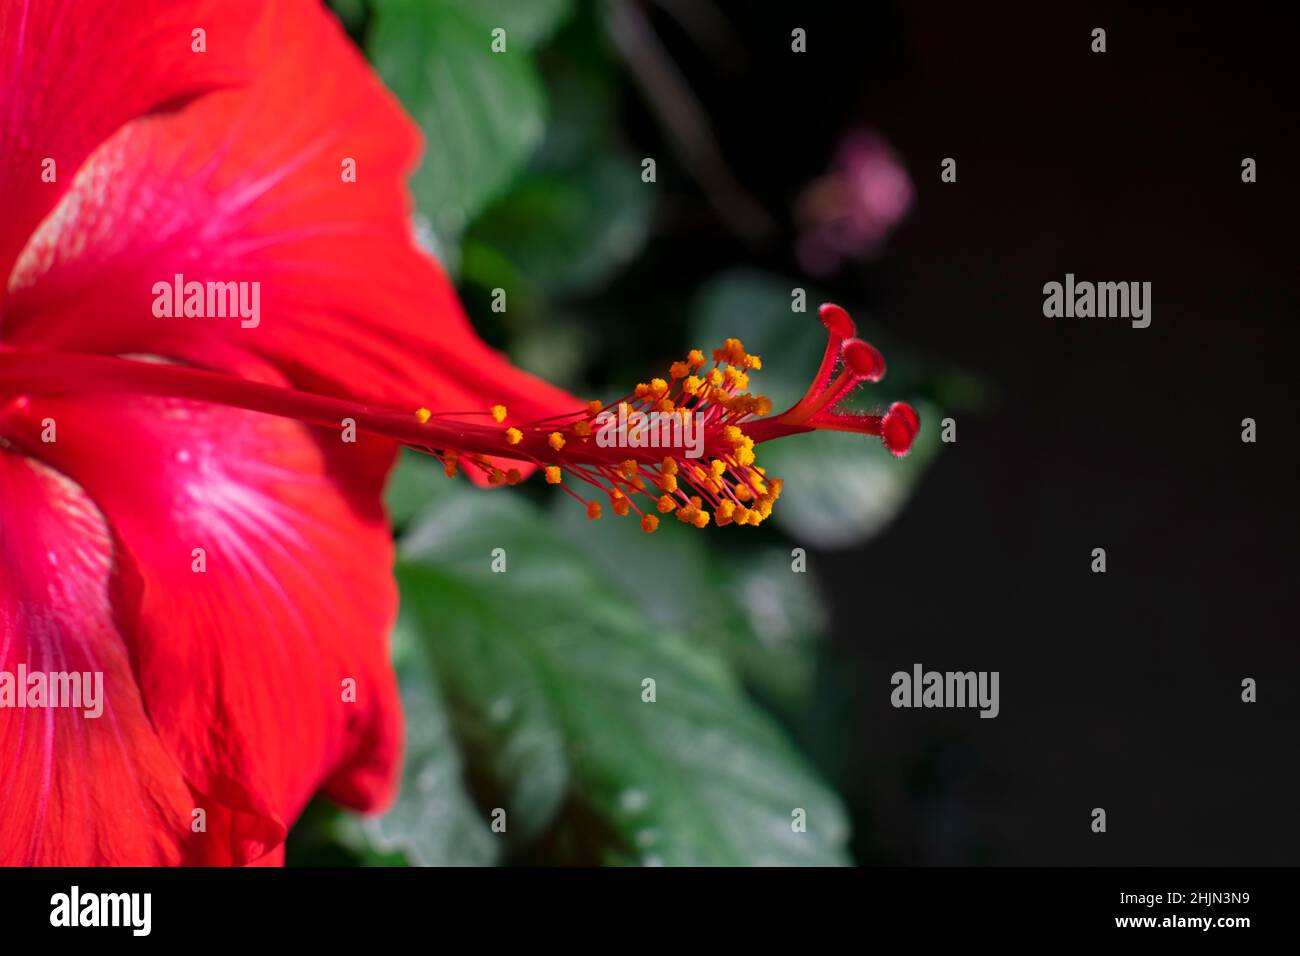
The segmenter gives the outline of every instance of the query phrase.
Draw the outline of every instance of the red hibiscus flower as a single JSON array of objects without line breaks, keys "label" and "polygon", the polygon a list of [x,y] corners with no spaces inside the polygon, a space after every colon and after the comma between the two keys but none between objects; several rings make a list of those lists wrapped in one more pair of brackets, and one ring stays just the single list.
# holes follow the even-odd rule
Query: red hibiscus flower
[{"label": "red hibiscus flower", "polygon": [[[392,795],[402,732],[386,642],[395,607],[391,545],[379,494],[394,449],[390,441],[340,442],[337,416],[328,435],[288,419],[221,405],[214,381],[272,384],[378,402],[418,395],[425,404],[450,409],[507,401],[527,415],[573,405],[566,395],[514,370],[474,335],[442,273],[411,243],[405,178],[419,155],[418,134],[327,14],[310,0],[137,0],[15,0],[0,5],[0,588],[0,673],[101,673],[103,714],[88,719],[81,709],[2,707],[0,716],[0,864],[245,863],[274,852],[310,796],[319,789],[352,808],[375,809]],[[258,290],[258,323],[233,314],[159,317],[157,284]],[[199,377],[160,387],[135,371]]]},{"label": "red hibiscus flower", "polygon": [[[586,405],[514,368],[476,338],[442,272],[412,244],[405,183],[420,146],[409,122],[315,0],[139,0],[126,12],[116,0],[15,0],[0,6],[0,276],[0,678],[0,864],[140,864],[280,862],[287,830],[315,791],[362,811],[380,808],[392,795],[401,748],[400,716],[386,642],[395,607],[390,536],[379,497],[398,442],[428,452],[482,484],[516,483],[537,466],[598,517],[601,506],[573,489],[595,488],[618,515],[635,510],[647,532],[669,511],[690,524],[760,524],[781,488],[754,460],[757,442],[823,427],[878,435],[894,454],[905,453],[920,424],[911,408],[897,403],[882,415],[844,415],[835,407],[859,382],[879,380],[885,364],[837,306],[821,309],[830,343],[806,398],[779,416],[746,386],[761,361],[731,339],[708,360],[698,351],[617,403]],[[33,696],[14,674],[102,676],[103,695],[85,707],[56,706],[50,687]],[[694,453],[649,442],[640,414],[698,422]]]}]

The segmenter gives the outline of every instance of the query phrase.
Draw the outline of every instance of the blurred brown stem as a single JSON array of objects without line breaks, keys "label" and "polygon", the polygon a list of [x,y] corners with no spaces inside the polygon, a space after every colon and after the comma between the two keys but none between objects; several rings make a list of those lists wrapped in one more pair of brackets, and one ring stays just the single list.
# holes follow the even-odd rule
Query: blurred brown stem
[{"label": "blurred brown stem", "polygon": [[730,69],[736,68],[744,53],[743,47],[727,18],[712,0],[655,0],[656,4],[673,18],[712,59]]},{"label": "blurred brown stem", "polygon": [[729,167],[715,137],[706,111],[660,41],[636,0],[608,0],[609,29],[615,44],[652,109],[666,129],[683,164],[698,182],[705,196],[727,226],[740,239],[752,243],[768,239],[775,230],[775,224],[766,211],[741,185]]}]

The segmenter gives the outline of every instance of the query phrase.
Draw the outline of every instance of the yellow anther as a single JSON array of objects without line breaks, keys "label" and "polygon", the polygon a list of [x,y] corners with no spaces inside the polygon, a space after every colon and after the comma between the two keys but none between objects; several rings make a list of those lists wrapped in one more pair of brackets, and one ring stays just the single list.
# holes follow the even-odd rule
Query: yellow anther
[{"label": "yellow anther", "polygon": [[692,518],[692,524],[697,528],[704,528],[709,524],[711,515],[705,511],[698,511]]},{"label": "yellow anther", "polygon": [[565,446],[565,440],[559,432],[553,432],[548,435],[548,444],[553,450],[559,451]]},{"label": "yellow anther", "polygon": [[656,404],[655,408],[659,413],[670,414],[677,409],[672,400],[668,398],[661,398]]},{"label": "yellow anther", "polygon": [[761,416],[766,416],[772,413],[773,404],[769,398],[760,395],[756,398],[754,410],[754,414]]},{"label": "yellow anther", "polygon": [[745,436],[739,427],[733,425],[729,425],[723,428],[722,432],[724,439],[734,446],[738,445],[744,440]]},{"label": "yellow anther", "polygon": [[693,375],[686,378],[683,383],[683,388],[686,394],[691,395],[697,395],[704,383],[703,379]]},{"label": "yellow anther", "polygon": [[753,466],[755,459],[755,454],[750,446],[743,446],[736,451],[737,462],[743,467]]},{"label": "yellow anther", "polygon": [[601,518],[601,507],[599,502],[587,502],[587,515],[589,520],[595,520]]},{"label": "yellow anther", "polygon": [[666,474],[661,477],[659,484],[661,488],[666,492],[670,494],[676,493],[678,489],[677,479],[674,475]]},{"label": "yellow anther", "polygon": [[727,470],[727,464],[719,459],[713,459],[710,463],[710,468],[713,474],[717,478],[721,478]]},{"label": "yellow anther", "polygon": [[489,410],[491,415],[497,423],[502,423],[507,415],[507,410],[505,406],[500,404],[492,406]]},{"label": "yellow anther", "polygon": [[722,386],[724,379],[724,375],[720,370],[715,368],[709,371],[706,377],[708,383],[713,386]]},{"label": "yellow anther", "polygon": [[431,413],[429,409],[421,407],[415,411],[415,416],[418,422],[422,424],[427,423],[431,417]]},{"label": "yellow anther", "polygon": [[447,478],[453,478],[457,475],[458,469],[458,465],[457,460],[453,459],[444,460],[444,472]]},{"label": "yellow anther", "polygon": [[742,505],[736,507],[734,511],[733,517],[736,523],[743,525],[748,522],[748,517],[751,510]]},{"label": "yellow anther", "polygon": [[669,476],[673,476],[677,474],[678,470],[678,466],[676,460],[670,457],[663,459],[662,465],[662,474]]},{"label": "yellow anther", "polygon": [[642,530],[647,533],[651,533],[658,529],[659,520],[655,515],[647,514],[642,517],[641,526]]},{"label": "yellow anther", "polygon": [[716,523],[719,527],[731,522],[736,508],[735,503],[729,500],[721,501],[715,511]]},{"label": "yellow anther", "polygon": [[748,385],[748,376],[743,372],[735,368],[728,368],[725,373],[726,386],[731,389],[745,389]]},{"label": "yellow anther", "polygon": [[668,384],[663,378],[656,378],[651,381],[649,389],[650,397],[655,400],[659,400],[665,396],[670,388]]},{"label": "yellow anther", "polygon": [[629,513],[630,507],[630,501],[620,493],[611,494],[611,502],[614,512],[619,516],[625,516]]},{"label": "yellow anther", "polygon": [[760,356],[753,354],[747,355],[743,364],[747,370],[762,370],[762,361]]},{"label": "yellow anther", "polygon": [[547,466],[544,470],[545,479],[548,484],[560,484],[562,480],[562,473],[560,467],[556,466]]},{"label": "yellow anther", "polygon": [[737,498],[742,501],[748,501],[753,499],[753,493],[749,486],[745,484],[741,484],[736,489],[735,493]]},{"label": "yellow anther", "polygon": [[583,420],[578,422],[573,425],[573,431],[578,437],[583,438],[589,437],[591,433],[591,424],[587,421]]},{"label": "yellow anther", "polygon": [[522,440],[522,432],[516,428],[511,427],[506,430],[506,438],[509,445],[518,445]]},{"label": "yellow anther", "polygon": [[722,348],[713,350],[713,357],[715,361],[738,366],[743,365],[747,357],[742,342],[735,338],[729,338],[724,341]]},{"label": "yellow anther", "polygon": [[690,366],[687,362],[679,361],[670,364],[670,376],[674,379],[684,378],[689,374]]},{"label": "yellow anther", "polygon": [[704,354],[700,349],[693,349],[688,353],[687,362],[694,368],[698,368],[704,365],[706,361]]},{"label": "yellow anther", "polygon": [[651,390],[651,386],[646,383],[638,383],[635,388],[634,393],[638,398],[646,396]]},{"label": "yellow anther", "polygon": [[633,476],[629,481],[629,485],[637,491],[644,491],[646,486],[645,481],[639,476]]},{"label": "yellow anther", "polygon": [[657,501],[657,508],[662,513],[668,513],[674,510],[677,506],[676,501],[667,494],[660,497]]},{"label": "yellow anther", "polygon": [[633,459],[627,459],[620,463],[619,468],[622,475],[629,478],[637,472],[637,462]]}]

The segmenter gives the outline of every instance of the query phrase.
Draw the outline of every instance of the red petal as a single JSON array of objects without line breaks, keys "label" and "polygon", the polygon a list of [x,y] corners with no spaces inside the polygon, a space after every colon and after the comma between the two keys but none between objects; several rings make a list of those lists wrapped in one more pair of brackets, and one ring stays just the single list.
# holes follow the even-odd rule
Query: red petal
[{"label": "red petal", "polygon": [[[0,532],[0,671],[16,676],[20,665],[30,672],[98,672],[103,675],[101,716],[87,717],[85,708],[0,708],[0,865],[157,865],[183,862],[229,863],[242,860],[232,846],[233,817],[229,810],[195,796],[148,720],[131,667],[127,644],[117,629],[110,598],[115,545],[102,516],[80,488],[42,465],[0,450],[0,502],[4,503]],[[270,828],[258,834],[256,819],[248,818],[240,823],[261,846],[283,837]],[[202,807],[208,815],[205,834],[192,834],[193,809]]]},{"label": "red petal", "polygon": [[259,867],[281,867],[285,865],[285,849],[284,845],[279,845],[264,856],[247,864],[248,866]]},{"label": "red petal", "polygon": [[[270,361],[299,388],[444,410],[483,410],[499,401],[527,420],[576,408],[576,400],[515,368],[480,340],[468,322],[445,275],[412,241],[405,177],[416,161],[420,141],[413,126],[319,3],[276,0],[256,40],[263,69],[252,87],[209,95],[176,114],[155,116],[129,125],[94,155],[55,217],[48,221],[18,265],[3,335],[12,345],[85,352],[157,354],[244,374],[252,360]],[[240,318],[161,318],[154,316],[155,283],[173,283],[177,274],[193,282],[260,282],[260,322],[244,328]],[[356,182],[344,182],[343,163],[355,160]]]},{"label": "red petal", "polygon": [[[122,124],[155,109],[247,78],[247,25],[257,19],[258,0],[133,0],[128,11],[120,0],[6,0],[0,4],[0,196],[4,196],[5,214],[0,223],[0,278],[8,277],[15,258],[41,219],[63,195],[85,158]],[[192,52],[192,30],[205,29],[207,53]],[[42,181],[44,159],[54,159],[55,182]],[[0,282],[0,304],[5,296],[4,282]]]},{"label": "red petal", "polygon": [[[83,484],[119,540],[116,612],[130,644],[145,707],[166,747],[196,791],[241,813],[233,838],[244,860],[255,859],[272,847],[318,788],[357,810],[375,809],[391,799],[400,757],[400,710],[386,642],[396,607],[390,532],[379,499],[392,449],[331,438],[316,442],[305,427],[285,419],[199,403],[116,396],[93,409],[69,400],[33,400],[31,415],[57,421],[57,441],[46,446],[21,435],[22,444]],[[195,572],[195,548],[203,548],[206,571]],[[355,685],[355,703],[346,698],[345,680]]]}]

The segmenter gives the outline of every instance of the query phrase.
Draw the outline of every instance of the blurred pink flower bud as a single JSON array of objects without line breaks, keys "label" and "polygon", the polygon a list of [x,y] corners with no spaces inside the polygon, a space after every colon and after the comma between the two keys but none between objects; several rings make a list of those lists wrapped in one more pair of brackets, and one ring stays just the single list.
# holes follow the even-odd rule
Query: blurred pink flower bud
[{"label": "blurred pink flower bud", "polygon": [[846,134],[837,150],[827,173],[811,182],[796,199],[795,216],[799,232],[795,251],[802,267],[813,276],[826,276],[836,271],[846,259],[866,260],[877,254],[886,237],[910,210],[914,193],[911,181],[898,156],[881,135],[870,129],[857,128]]}]

